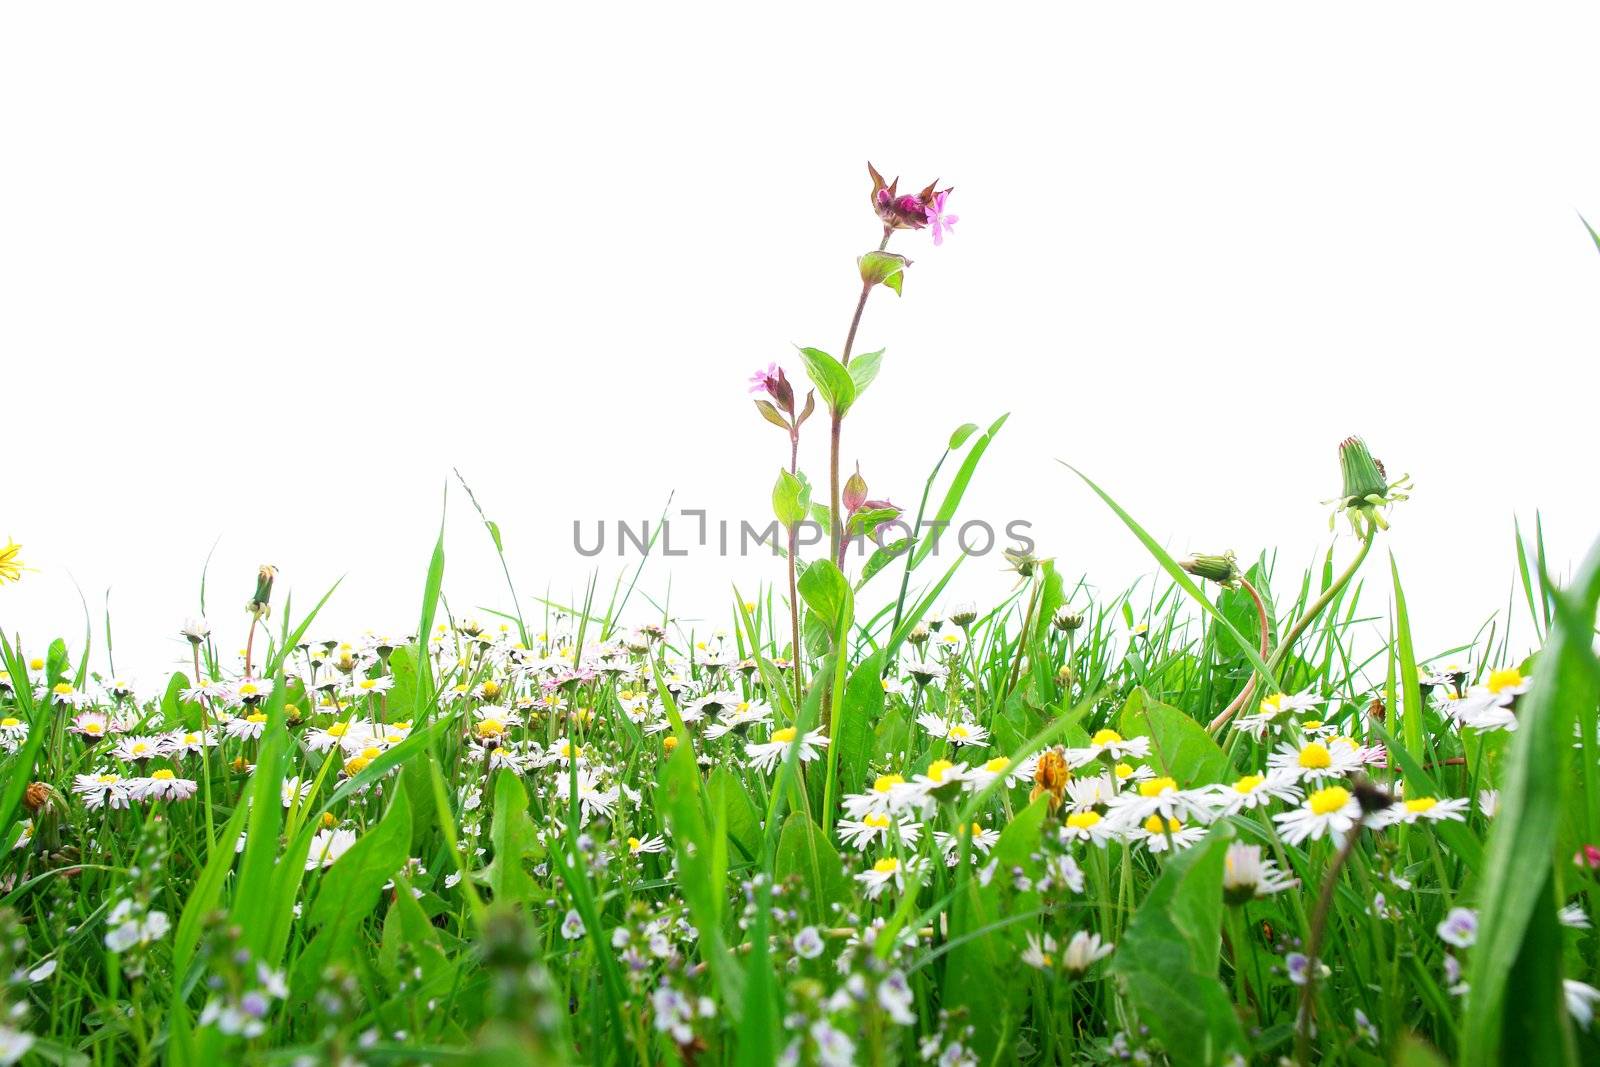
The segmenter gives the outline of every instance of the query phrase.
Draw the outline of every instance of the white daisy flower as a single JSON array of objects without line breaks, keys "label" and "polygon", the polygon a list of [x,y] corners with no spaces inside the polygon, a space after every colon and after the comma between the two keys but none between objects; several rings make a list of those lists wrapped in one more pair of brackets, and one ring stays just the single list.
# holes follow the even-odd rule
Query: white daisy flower
[{"label": "white daisy flower", "polygon": [[1230,784],[1217,784],[1209,787],[1213,804],[1220,815],[1236,815],[1242,811],[1258,808],[1274,800],[1282,800],[1297,804],[1303,795],[1298,783],[1298,774],[1280,767],[1265,774],[1247,774]]},{"label": "white daisy flower", "polygon": [[842,819],[838,824],[838,830],[841,840],[860,851],[864,851],[873,844],[891,844],[898,833],[899,840],[909,847],[915,846],[921,832],[921,824],[914,818],[905,818],[898,821],[888,813],[868,811],[859,819]]},{"label": "white daisy flower", "polygon": [[1398,800],[1373,819],[1375,827],[1402,824],[1410,825],[1422,821],[1465,821],[1465,812],[1471,802],[1465,798],[1452,798],[1440,799],[1428,796]]},{"label": "white daisy flower", "polygon": [[829,742],[825,728],[819,727],[802,736],[797,736],[797,730],[792,726],[773,731],[768,742],[745,744],[745,753],[749,761],[748,766],[769,773],[786,757],[791,748],[797,749],[798,758],[802,763],[817,760]]},{"label": "white daisy flower", "polygon": [[1080,930],[1072,936],[1063,954],[1062,966],[1069,972],[1080,975],[1088,971],[1095,963],[1111,954],[1115,947],[1113,943],[1103,941],[1099,935]]},{"label": "white daisy flower", "polygon": [[924,862],[918,857],[913,857],[902,864],[900,860],[891,857],[878,860],[871,868],[857,874],[855,878],[863,884],[866,896],[872,900],[878,899],[891,883],[897,890],[903,888],[906,874],[916,872]]},{"label": "white daisy flower", "polygon": [[1292,845],[1298,845],[1307,839],[1316,840],[1327,834],[1337,843],[1342,842],[1343,836],[1355,823],[1361,812],[1359,803],[1350,791],[1341,786],[1333,785],[1312,792],[1303,806],[1273,816],[1285,841]]},{"label": "white daisy flower", "polygon": [[980,855],[986,856],[999,840],[999,833],[992,829],[988,829],[975,822],[971,824],[969,833],[946,833],[938,830],[934,834],[935,843],[947,857],[947,864],[952,866],[958,862],[961,845],[964,838],[970,835],[971,845],[971,858],[975,863]]},{"label": "white daisy flower", "polygon": [[934,712],[925,712],[917,718],[917,723],[934,738],[947,741],[956,746],[979,746],[987,743],[988,731],[971,719],[961,716],[950,722]]},{"label": "white daisy flower", "polygon": [[75,775],[73,792],[82,797],[86,808],[95,810],[105,807],[124,809],[129,806],[128,782],[116,773],[101,771],[96,773]]},{"label": "white daisy flower", "polygon": [[725,712],[714,722],[706,728],[705,735],[708,740],[715,740],[730,733],[744,733],[752,726],[759,724],[769,724],[772,719],[772,709],[764,703],[741,701]]},{"label": "white daisy flower", "polygon": [[1330,778],[1341,778],[1365,765],[1360,751],[1352,745],[1343,745],[1308,739],[1298,744],[1285,740],[1268,758],[1269,769],[1290,772],[1301,780],[1315,783]]},{"label": "white daisy flower", "polygon": [[356,843],[357,835],[353,830],[341,828],[319,830],[312,839],[304,866],[307,871],[330,867]]},{"label": "white daisy flower", "polygon": [[665,839],[659,835],[648,835],[642,838],[630,836],[627,840],[630,855],[656,854],[663,852],[666,848]]},{"label": "white daisy flower", "polygon": [[1239,905],[1254,899],[1293,888],[1299,884],[1297,880],[1284,876],[1271,859],[1263,859],[1261,847],[1236,843],[1229,846],[1225,858],[1223,885],[1224,898],[1229,904]]},{"label": "white daisy flower", "polygon": [[1142,843],[1151,853],[1160,853],[1169,849],[1180,850],[1191,846],[1204,838],[1207,831],[1203,826],[1186,826],[1179,818],[1164,818],[1158,814],[1152,814],[1136,828],[1129,831],[1129,838],[1136,843]]},{"label": "white daisy flower", "polygon": [[132,798],[141,801],[155,799],[170,801],[188,799],[194,796],[198,788],[197,782],[184,778],[178,778],[171,769],[158,769],[147,777],[130,779],[127,784],[129,793]]},{"label": "white daisy flower", "polygon": [[1208,824],[1214,817],[1211,793],[1207,788],[1181,789],[1171,777],[1158,777],[1139,782],[1135,788],[1121,792],[1110,800],[1107,815],[1111,821],[1125,827],[1144,822],[1156,814],[1166,819],[1189,820]]},{"label": "white daisy flower", "polygon": [[112,757],[127,763],[141,762],[163,754],[164,746],[160,738],[148,735],[119,737],[112,751]]},{"label": "white daisy flower", "polygon": [[253,712],[247,715],[228,719],[224,727],[224,731],[227,736],[235,739],[248,740],[261,738],[269,718],[266,714],[259,712]]},{"label": "white daisy flower", "polygon": [[859,819],[869,813],[891,813],[906,807],[905,794],[896,790],[896,787],[906,785],[906,779],[899,773],[878,775],[869,789],[861,793],[848,795],[842,798],[842,805],[850,818]]},{"label": "white daisy flower", "polygon": [[1145,758],[1149,755],[1150,741],[1146,736],[1125,739],[1113,729],[1101,729],[1091,739],[1087,748],[1068,748],[1064,750],[1065,757],[1071,766],[1078,767],[1103,757],[1113,761],[1121,761],[1133,758]]},{"label": "white daisy flower", "polygon": [[1119,832],[1118,828],[1098,812],[1091,810],[1074,810],[1067,814],[1059,831],[1059,837],[1064,842],[1087,842],[1103,849],[1112,840],[1117,839]]},{"label": "white daisy flower", "polygon": [[1286,725],[1295,715],[1317,709],[1328,702],[1308,692],[1292,695],[1276,692],[1264,697],[1259,703],[1256,711],[1239,719],[1238,727],[1259,740],[1272,728]]}]

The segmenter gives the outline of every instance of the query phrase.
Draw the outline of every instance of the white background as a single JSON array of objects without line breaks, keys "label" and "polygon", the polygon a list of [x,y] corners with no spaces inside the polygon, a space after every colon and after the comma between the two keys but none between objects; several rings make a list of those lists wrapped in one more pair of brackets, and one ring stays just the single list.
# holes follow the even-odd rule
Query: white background
[{"label": "white background", "polygon": [[[1600,70],[1594,9],[1458,5],[1150,5],[999,12],[924,5],[828,8],[502,5],[7,5],[0,17],[0,434],[7,473],[0,523],[40,571],[0,590],[0,623],[30,642],[83,632],[77,584],[96,614],[109,588],[120,673],[153,680],[185,653],[173,631],[195,608],[201,566],[214,542],[210,613],[226,641],[241,639],[255,564],[276,562],[302,609],[342,573],[347,578],[314,634],[412,628],[445,484],[459,466],[501,527],[521,590],[566,599],[592,567],[571,550],[571,521],[654,516],[667,498],[726,517],[763,516],[785,441],[750,409],[746,375],[800,343],[839,350],[856,290],[852,260],[879,235],[867,205],[867,158],[914,186],[941,177],[962,222],[942,249],[920,233],[895,240],[915,261],[903,297],[873,296],[860,347],[888,347],[883,373],[846,432],[876,495],[910,505],[950,429],[1011,411],[965,514],[1033,521],[1041,551],[1112,591],[1151,567],[1128,533],[1055,459],[1089,470],[1175,551],[1277,548],[1287,578],[1324,548],[1337,440],[1356,431],[1417,487],[1384,543],[1399,556],[1425,652],[1468,640],[1511,589],[1513,519],[1542,507],[1553,557],[1563,569],[1600,529],[1593,465],[1600,260],[1577,215],[1600,216]],[[705,555],[646,570],[643,586],[687,618],[725,617],[729,582],[778,577],[772,560],[726,564]],[[459,491],[451,491],[446,588],[454,611],[508,606],[489,542]],[[966,594],[992,600],[1009,586],[994,560],[973,560],[963,575]],[[826,445],[817,432],[802,460],[821,479]],[[1381,551],[1367,576],[1380,607],[1388,588]]]}]

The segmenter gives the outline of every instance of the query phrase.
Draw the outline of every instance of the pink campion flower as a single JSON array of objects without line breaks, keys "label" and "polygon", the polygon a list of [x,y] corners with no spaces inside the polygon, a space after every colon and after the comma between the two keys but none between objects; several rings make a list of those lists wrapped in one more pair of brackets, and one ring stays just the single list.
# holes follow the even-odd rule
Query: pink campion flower
[{"label": "pink campion flower", "polygon": [[953,232],[953,227],[959,220],[959,216],[945,213],[945,205],[950,190],[934,192],[932,202],[925,208],[925,215],[932,232],[934,246],[942,245],[945,233]]},{"label": "pink campion flower", "polygon": [[777,383],[781,372],[776,362],[771,362],[766,369],[758,370],[751,376],[749,392],[754,393],[766,391],[770,392]]}]

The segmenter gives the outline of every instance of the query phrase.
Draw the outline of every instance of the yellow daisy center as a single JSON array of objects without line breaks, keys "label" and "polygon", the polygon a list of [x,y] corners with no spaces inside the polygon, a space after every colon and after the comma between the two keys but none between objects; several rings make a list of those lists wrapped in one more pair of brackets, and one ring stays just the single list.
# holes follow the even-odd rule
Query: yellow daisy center
[{"label": "yellow daisy center", "polygon": [[1165,825],[1159,816],[1153,814],[1143,824],[1145,830],[1149,833],[1154,835],[1168,832],[1175,833],[1182,829],[1182,823],[1174,818],[1166,820]]},{"label": "yellow daisy center", "polygon": [[1404,806],[1408,811],[1416,813],[1423,813],[1432,809],[1439,803],[1435,797],[1419,797],[1412,799],[1404,800]]},{"label": "yellow daisy center", "polygon": [[1232,789],[1241,794],[1249,794],[1264,782],[1264,776],[1256,774],[1242,776],[1234,785]]},{"label": "yellow daisy center", "polygon": [[1338,786],[1333,786],[1313,792],[1308,800],[1308,806],[1315,815],[1327,815],[1343,809],[1349,802],[1351,795],[1345,788]]},{"label": "yellow daisy center", "polygon": [[1487,687],[1491,693],[1499,694],[1505,690],[1521,685],[1524,679],[1519,670],[1512,668],[1502,668],[1491,671],[1487,683]]},{"label": "yellow daisy center", "polygon": [[942,783],[947,772],[954,767],[953,761],[943,760],[937,760],[930,764],[926,775],[933,783]]},{"label": "yellow daisy center", "polygon": [[874,872],[882,874],[890,874],[896,872],[899,868],[899,861],[894,858],[885,858],[877,861],[873,867]]},{"label": "yellow daisy center", "polygon": [[174,773],[168,769],[160,769],[155,771],[151,775],[152,779],[167,781],[175,778]]},{"label": "yellow daisy center", "polygon": [[793,742],[797,735],[797,730],[793,727],[786,727],[773,732],[771,738],[773,743],[787,744]]},{"label": "yellow daisy center", "polygon": [[906,780],[902,774],[887,774],[878,776],[873,785],[873,791],[880,793],[888,793],[894,785],[904,784]]},{"label": "yellow daisy center", "polygon": [[1142,797],[1150,798],[1159,796],[1165,792],[1171,790],[1175,791],[1178,787],[1176,781],[1170,777],[1159,777],[1142,782],[1139,786],[1139,792]]},{"label": "yellow daisy center", "polygon": [[862,820],[864,825],[875,828],[886,828],[890,825],[891,821],[888,815],[880,813],[868,813]]},{"label": "yellow daisy center", "polygon": [[1310,770],[1330,768],[1332,761],[1331,755],[1327,747],[1318,742],[1313,742],[1301,748],[1298,758],[1299,767]]},{"label": "yellow daisy center", "polygon": [[1126,779],[1130,777],[1134,774],[1134,768],[1130,765],[1126,763],[1118,763],[1115,767],[1115,774],[1120,779]]},{"label": "yellow daisy center", "polygon": [[1011,763],[1008,757],[996,757],[986,762],[984,766],[986,771],[996,774],[1002,773],[1006,771]]},{"label": "yellow daisy center", "polygon": [[1091,739],[1091,744],[1097,746],[1105,746],[1111,744],[1119,743],[1123,741],[1122,736],[1114,730],[1106,729],[1102,729],[1095,734]]},{"label": "yellow daisy center", "polygon": [[1099,824],[1102,820],[1102,816],[1098,812],[1090,811],[1086,812],[1075,812],[1069,815],[1066,820],[1066,825],[1071,828],[1078,829],[1089,829]]}]

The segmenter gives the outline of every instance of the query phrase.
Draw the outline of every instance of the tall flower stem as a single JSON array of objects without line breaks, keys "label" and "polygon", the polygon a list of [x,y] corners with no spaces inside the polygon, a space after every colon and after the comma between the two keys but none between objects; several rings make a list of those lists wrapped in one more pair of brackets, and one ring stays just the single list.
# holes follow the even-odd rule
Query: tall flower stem
[{"label": "tall flower stem", "polygon": [[1365,817],[1364,810],[1349,831],[1343,845],[1330,865],[1324,880],[1313,917],[1306,947],[1307,965],[1306,981],[1302,988],[1299,1012],[1296,1022],[1296,1062],[1305,1067],[1310,1066],[1311,1036],[1316,981],[1320,965],[1320,953],[1339,874],[1353,852],[1359,839]]},{"label": "tall flower stem", "polygon": [[[1259,593],[1249,581],[1241,576],[1238,581],[1251,598],[1256,609],[1260,634],[1259,643],[1259,655],[1263,660],[1268,655],[1270,641],[1269,626],[1265,605]],[[1258,679],[1253,671],[1251,676],[1244,689],[1208,726],[1208,733],[1217,734],[1248,701],[1256,688]]]},{"label": "tall flower stem", "polygon": [[[797,524],[789,524],[788,531],[787,573],[792,635],[792,660],[791,672],[794,694],[794,711],[797,721],[803,698],[801,627],[798,606],[797,575]],[[798,428],[791,430],[791,459],[789,471],[792,476],[798,477]]]},{"label": "tall flower stem", "polygon": [[1310,625],[1344,589],[1359,570],[1374,543],[1376,530],[1370,525],[1363,535],[1361,546],[1353,560],[1342,574],[1317,598],[1283,638],[1268,665],[1275,677],[1296,641]]},{"label": "tall flower stem", "polygon": [[[841,443],[842,415],[835,411],[830,411],[830,557],[842,570],[844,563],[844,527],[841,514],[840,449]],[[857,333],[865,306],[874,284],[870,281],[864,281],[851,321],[840,363],[848,368]],[[893,231],[886,226],[878,251],[884,251]]]}]

